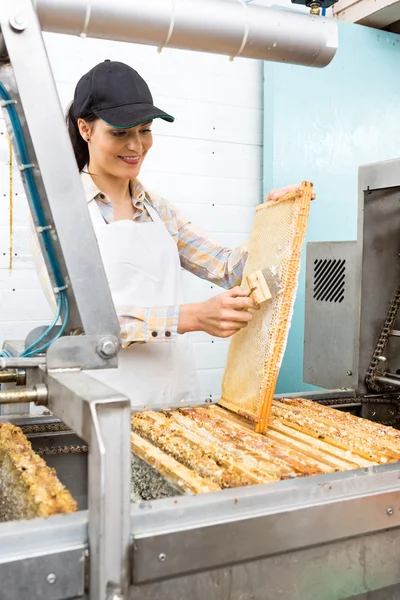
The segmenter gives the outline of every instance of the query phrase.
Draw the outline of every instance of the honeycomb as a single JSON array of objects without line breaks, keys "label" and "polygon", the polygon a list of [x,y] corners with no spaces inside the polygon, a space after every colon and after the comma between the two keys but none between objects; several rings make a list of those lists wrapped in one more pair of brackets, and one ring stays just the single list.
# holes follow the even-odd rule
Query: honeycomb
[{"label": "honeycomb", "polygon": [[260,310],[254,312],[254,317],[247,327],[234,334],[230,342],[226,366],[223,379],[221,405],[256,422],[256,431],[263,433],[266,431],[276,384],[287,341],[297,289],[301,252],[307,227],[309,210],[312,194],[312,184],[304,182],[299,192],[286,195],[279,202],[268,202],[258,207],[249,242],[248,256],[243,275],[243,287],[246,287],[246,278],[254,272],[268,268],[279,277],[284,291],[260,305]]},{"label": "honeycomb", "polygon": [[1,424],[0,429],[0,521],[29,519],[73,512],[77,510],[77,505],[70,493],[61,483],[57,477],[54,470],[48,467],[42,458],[35,454],[29,441],[23,433],[21,429],[11,424]]}]

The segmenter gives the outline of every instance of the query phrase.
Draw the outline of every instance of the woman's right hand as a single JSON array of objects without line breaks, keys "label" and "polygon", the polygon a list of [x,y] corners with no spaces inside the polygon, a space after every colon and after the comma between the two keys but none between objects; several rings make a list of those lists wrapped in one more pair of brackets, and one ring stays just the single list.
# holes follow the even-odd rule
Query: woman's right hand
[{"label": "woman's right hand", "polygon": [[249,322],[253,319],[253,314],[248,309],[258,310],[258,306],[251,297],[247,297],[247,292],[238,286],[230,290],[201,303],[182,305],[180,309],[178,328],[178,333],[184,333],[196,331],[203,331],[215,337],[227,338],[231,336],[239,330],[247,326]]}]

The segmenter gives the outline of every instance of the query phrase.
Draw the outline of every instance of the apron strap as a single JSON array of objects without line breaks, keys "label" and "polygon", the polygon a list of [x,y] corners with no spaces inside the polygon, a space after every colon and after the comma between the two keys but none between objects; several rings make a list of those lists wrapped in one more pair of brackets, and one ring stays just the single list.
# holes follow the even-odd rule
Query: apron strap
[{"label": "apron strap", "polygon": [[158,213],[148,200],[146,196],[143,199],[143,204],[146,208],[153,221],[154,222],[158,222],[162,221]]},{"label": "apron strap", "polygon": [[94,198],[88,203],[88,207],[92,222],[95,228],[101,225],[107,225],[106,221],[105,221],[98,205],[95,198]]}]

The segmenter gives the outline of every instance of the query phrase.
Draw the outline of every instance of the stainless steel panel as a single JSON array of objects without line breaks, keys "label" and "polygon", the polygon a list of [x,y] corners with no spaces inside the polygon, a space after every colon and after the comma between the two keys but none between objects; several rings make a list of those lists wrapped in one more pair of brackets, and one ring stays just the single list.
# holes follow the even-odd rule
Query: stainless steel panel
[{"label": "stainless steel panel", "polygon": [[[235,565],[225,568],[191,574],[131,588],[130,600],[188,600],[346,600],[355,596],[361,600],[398,600],[400,587],[384,589],[378,592],[373,591],[400,583],[400,570],[398,557],[400,552],[400,529],[342,541],[334,544],[319,545],[308,549]],[[369,514],[364,514],[365,519],[369,519]],[[180,548],[176,546],[175,553],[179,552]],[[266,537],[270,534],[265,532]]]},{"label": "stainless steel panel", "polygon": [[355,320],[355,297],[356,241],[348,242],[316,242],[307,244],[304,355],[303,378],[305,382],[328,389],[353,388],[357,380],[354,374],[353,359],[353,347]]},{"label": "stainless steel panel", "polygon": [[[365,191],[365,180],[368,180],[368,171],[365,167],[360,173],[358,239],[357,243],[356,296],[356,323],[354,347],[355,367],[358,379],[356,389],[358,394],[364,394],[368,391],[365,382],[366,372],[386,317],[389,305],[400,279],[400,171],[393,173],[392,184],[397,179],[397,187]],[[392,338],[385,354],[389,371],[395,373],[400,366],[400,338]],[[387,181],[388,175],[388,163],[370,166],[374,178],[378,180],[379,168],[383,169],[382,182]],[[399,161],[390,161],[390,169],[399,169],[400,165]]]},{"label": "stainless steel panel", "polygon": [[[400,526],[400,500],[399,483],[400,465],[385,466],[329,475],[221,491],[192,498],[185,497],[162,500],[131,507],[132,527],[135,543],[133,579],[134,583],[143,583],[200,570],[206,570],[270,556],[298,549],[371,533]],[[184,548],[184,552],[177,552],[177,548]]]},{"label": "stainless steel panel", "polygon": [[359,191],[362,192],[369,190],[376,190],[395,187],[398,187],[400,183],[400,158],[396,158],[396,159],[364,165],[359,168]]},{"label": "stainless steel panel", "polygon": [[2,600],[63,600],[67,598],[72,598],[83,593],[84,587],[84,551],[79,550],[68,550],[45,556],[28,556],[23,559],[11,560],[6,563],[0,564],[0,596]]},{"label": "stainless steel panel", "polygon": [[[84,591],[84,576],[87,533],[87,512],[60,516],[0,524],[0,600],[60,600],[82,595]],[[56,575],[50,578],[51,583],[47,579],[49,575]]]},{"label": "stainless steel panel", "polygon": [[145,44],[161,47],[177,48],[237,56],[316,67],[324,67],[334,58],[337,47],[337,24],[332,19],[248,4],[234,0],[146,0],[121,0],[114,2],[103,0],[34,0],[42,28],[47,31]]}]

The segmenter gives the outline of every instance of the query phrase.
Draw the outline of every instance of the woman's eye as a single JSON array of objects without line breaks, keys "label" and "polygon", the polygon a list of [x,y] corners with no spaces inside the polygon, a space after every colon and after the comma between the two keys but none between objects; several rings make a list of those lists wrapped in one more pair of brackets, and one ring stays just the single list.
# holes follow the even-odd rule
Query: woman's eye
[{"label": "woman's eye", "polygon": [[152,131],[152,130],[148,128],[149,129],[145,129],[141,130],[141,133],[151,133]]},{"label": "woman's eye", "polygon": [[112,131],[111,134],[116,137],[121,137],[126,135],[126,132],[124,131]]}]

